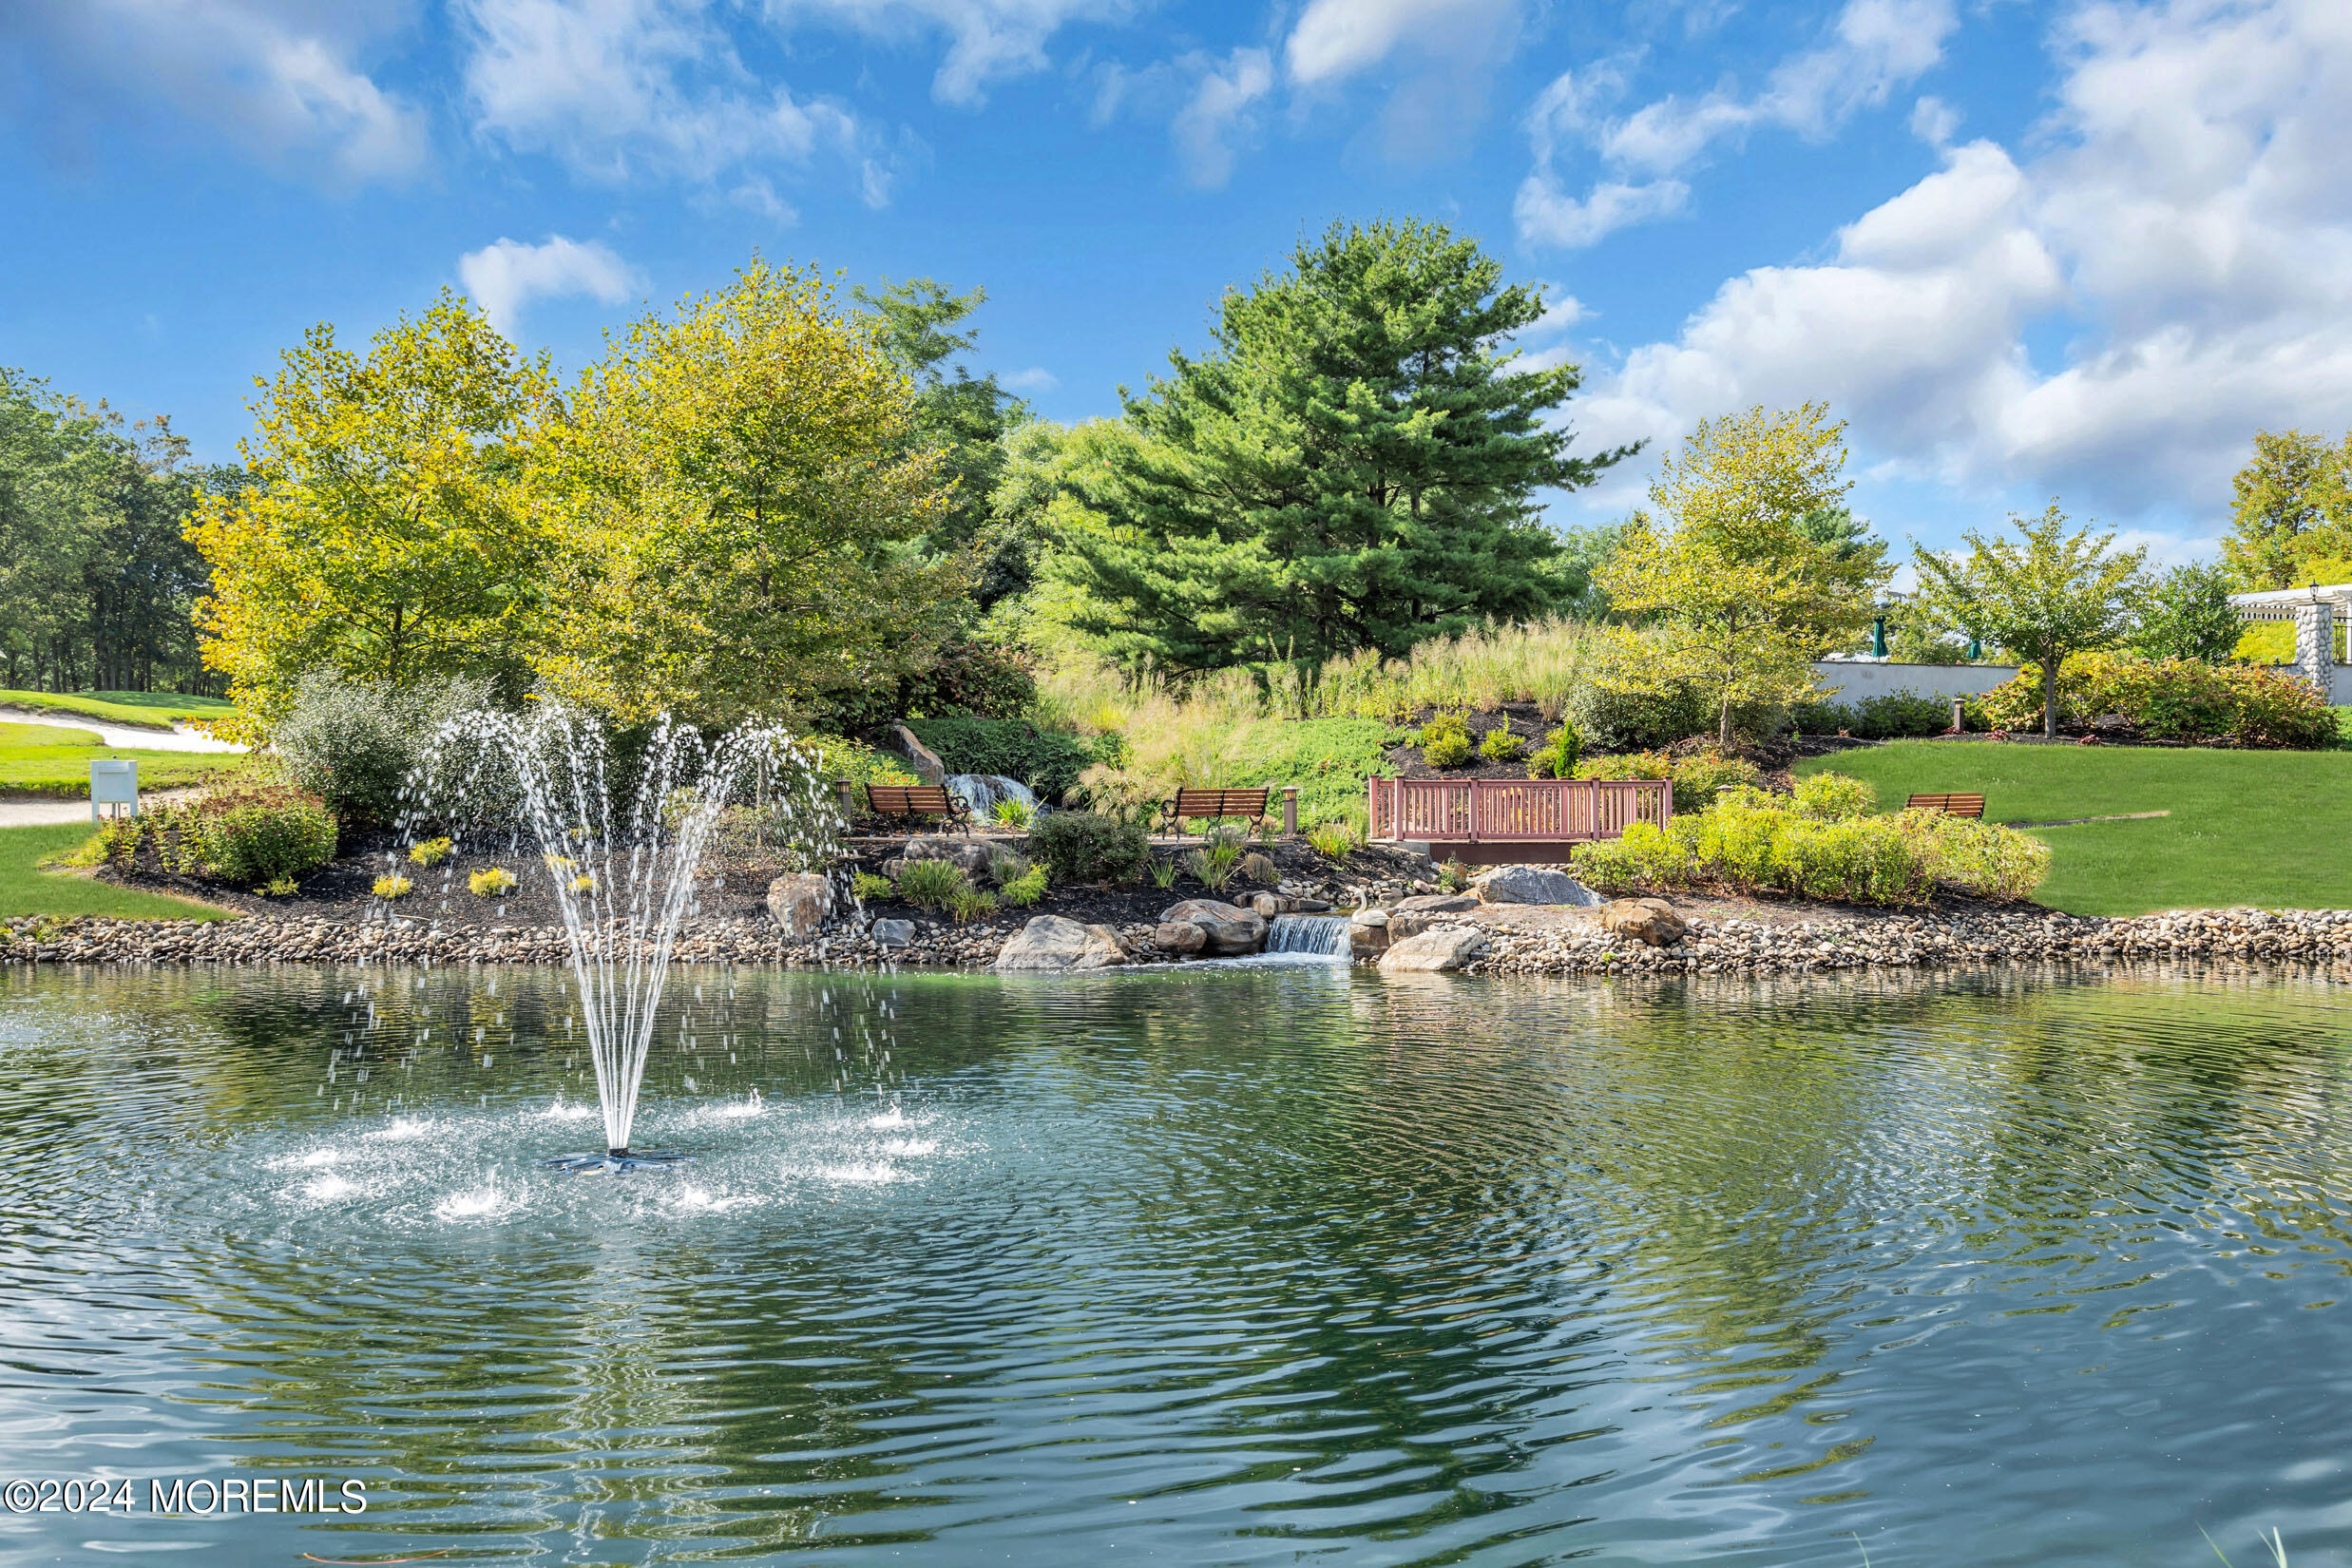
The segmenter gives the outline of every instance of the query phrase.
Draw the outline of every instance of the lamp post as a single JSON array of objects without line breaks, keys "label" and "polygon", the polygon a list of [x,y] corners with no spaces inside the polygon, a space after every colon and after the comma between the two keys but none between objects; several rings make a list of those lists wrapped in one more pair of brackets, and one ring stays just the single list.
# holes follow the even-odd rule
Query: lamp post
[{"label": "lamp post", "polygon": [[1885,629],[1890,608],[1883,603],[1874,607],[1874,615],[1872,624],[1870,653],[1874,659],[1884,660],[1889,658],[1889,652]]}]

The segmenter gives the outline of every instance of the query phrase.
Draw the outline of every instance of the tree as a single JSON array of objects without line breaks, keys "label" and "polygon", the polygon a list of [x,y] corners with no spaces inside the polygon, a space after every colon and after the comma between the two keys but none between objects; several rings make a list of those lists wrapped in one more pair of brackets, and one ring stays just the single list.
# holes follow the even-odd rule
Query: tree
[{"label": "tree", "polygon": [[987,298],[982,288],[958,296],[927,277],[888,286],[879,294],[854,289],[883,350],[915,383],[910,440],[936,449],[947,497],[923,544],[931,554],[945,556],[966,550],[983,535],[974,601],[981,610],[1030,585],[1034,563],[1026,541],[990,532],[992,496],[1006,468],[1009,436],[1032,417],[1025,403],[1004,391],[993,373],[976,377],[960,362],[949,376],[945,368],[951,357],[973,350],[978,333],[958,329]]},{"label": "tree", "polygon": [[228,675],[240,704],[266,723],[284,710],[302,673],[316,666],[397,688],[449,674],[490,674],[516,682],[541,621],[551,533],[525,481],[526,445],[555,394],[546,356],[525,357],[461,297],[446,291],[420,318],[403,317],[375,335],[364,358],[339,347],[331,325],[313,327],[253,405],[258,429],[242,446],[247,472],[233,492],[204,498],[186,531],[213,571],[212,591],[197,606],[206,664]]},{"label": "tree", "polygon": [[2092,538],[2088,529],[2067,533],[2067,518],[2055,500],[2037,520],[2012,516],[2021,540],[1989,539],[1975,529],[1962,534],[1970,553],[1958,560],[1918,545],[1913,553],[1923,601],[1940,619],[1998,644],[2040,667],[2045,736],[2056,737],[2057,678],[2067,656],[2115,642],[2130,627],[2132,610],[2143,589],[2139,575],[2146,550],[2110,554],[2113,533]]},{"label": "tree", "polygon": [[2228,573],[2217,565],[2187,564],[2174,567],[2163,577],[2149,583],[2138,609],[2132,641],[2136,650],[2150,657],[2188,660],[2218,664],[2231,657],[2247,628],[2229,601],[2231,586]]},{"label": "tree", "polygon": [[184,516],[210,476],[187,461],[187,447],[163,419],[130,426],[114,411],[57,393],[39,378],[0,367],[0,660],[6,660],[0,686],[147,690],[161,681],[190,691],[205,688],[188,611],[206,582],[201,562],[182,535]]},{"label": "tree", "polygon": [[1844,613],[1825,600],[1819,572],[1804,558],[1739,552],[1709,529],[1688,528],[1662,537],[1646,516],[1638,516],[1598,580],[1618,613],[1655,618],[1649,627],[1617,629],[1626,656],[1613,683],[1627,690],[1686,680],[1706,694],[1715,713],[1718,744],[1731,743],[1734,713],[1743,705],[1796,701],[1815,690],[1811,661],[1822,652],[1820,628]]},{"label": "tree", "polygon": [[2352,556],[2352,433],[2342,447],[2330,449],[2322,439],[2298,430],[2256,434],[2252,459],[2233,476],[2232,532],[2223,540],[2223,558],[2239,585],[2249,591],[2284,589],[2306,582],[2305,562],[2323,558],[2339,562]]},{"label": "tree", "polygon": [[914,388],[868,330],[840,307],[816,274],[753,261],[727,289],[684,300],[673,316],[641,320],[582,381],[564,416],[545,425],[536,462],[545,493],[564,498],[552,631],[537,666],[543,687],[634,719],[664,709],[695,721],[720,722],[794,708],[830,690],[896,676],[922,661],[958,612],[970,577],[966,555],[933,560],[913,546],[947,508],[936,449],[911,441]]},{"label": "tree", "polygon": [[1418,642],[1495,618],[1535,615],[1557,605],[1566,586],[1550,567],[1560,547],[1539,520],[1535,492],[1586,486],[1624,451],[1573,459],[1570,434],[1549,417],[1579,384],[1578,368],[1517,369],[1506,340],[1542,315],[1539,288],[1501,284],[1501,264],[1442,226],[1409,220],[1334,227],[1293,252],[1291,269],[1225,296],[1207,356],[1172,355],[1173,375],[1122,401],[1132,440],[1101,444],[1102,463],[1079,483],[1097,526],[1064,532],[1052,567],[1079,595],[1073,622],[1123,662],[1188,671],[1288,658],[1306,665],[1365,647],[1400,657]]}]

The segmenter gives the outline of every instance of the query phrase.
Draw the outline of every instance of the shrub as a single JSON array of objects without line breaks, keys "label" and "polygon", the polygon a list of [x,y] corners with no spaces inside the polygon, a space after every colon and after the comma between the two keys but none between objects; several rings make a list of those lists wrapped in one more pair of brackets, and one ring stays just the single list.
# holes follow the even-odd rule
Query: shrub
[{"label": "shrub", "polygon": [[1221,891],[1232,882],[1239,870],[1243,856],[1242,839],[1229,831],[1221,829],[1212,833],[1203,847],[1186,857],[1186,867],[1196,879],[1213,891]]},{"label": "shrub", "polygon": [[905,862],[896,883],[899,895],[920,908],[937,909],[947,906],[957,893],[969,889],[968,877],[963,868],[950,861],[940,859],[924,859]]},{"label": "shrub", "polygon": [[1142,874],[1150,854],[1147,836],[1141,827],[1088,812],[1066,811],[1050,813],[1033,824],[1025,846],[1030,856],[1046,868],[1054,881],[1064,884],[1129,881]]},{"label": "shrub", "polygon": [[1028,857],[999,847],[991,851],[989,870],[992,878],[1000,888],[1023,876],[1032,869],[1032,862]]},{"label": "shrub", "polygon": [[271,734],[275,750],[296,785],[320,797],[342,821],[357,824],[390,824],[400,816],[402,784],[422,760],[435,727],[455,714],[490,705],[493,694],[489,681],[468,678],[445,679],[403,689],[385,682],[349,679],[331,670],[316,669],[300,678],[289,712]]},{"label": "shrub", "polygon": [[1733,789],[1706,813],[1673,818],[1666,831],[1636,823],[1618,840],[1578,846],[1572,856],[1578,874],[1597,889],[1616,892],[1632,887],[1702,884],[1881,905],[1922,903],[1939,884],[1988,898],[2016,899],[2028,895],[2048,873],[2048,846],[2015,830],[1938,813],[1907,812],[1893,816],[1855,814],[1856,790],[1828,785],[1790,802],[1753,789]]},{"label": "shrub", "polygon": [[1834,727],[1845,729],[1852,736],[1876,739],[1921,737],[1945,733],[1950,727],[1950,699],[1927,696],[1907,689],[1872,696],[1844,710],[1844,722]]},{"label": "shrub", "polygon": [[375,878],[372,890],[376,897],[391,900],[406,896],[413,889],[410,879],[396,872]]},{"label": "shrub", "polygon": [[957,925],[963,925],[994,913],[999,904],[995,894],[964,886],[956,889],[946,898],[946,908]]},{"label": "shrub", "polygon": [[314,794],[287,786],[258,785],[208,794],[194,803],[192,828],[196,849],[205,869],[217,877],[241,884],[268,883],[307,873],[333,859],[336,848],[337,823],[325,802]]},{"label": "shrub", "polygon": [[1176,861],[1172,858],[1154,858],[1150,864],[1149,872],[1150,878],[1156,888],[1162,890],[1172,889],[1180,869]]},{"label": "shrub", "polygon": [[1572,725],[1564,724],[1549,733],[1541,747],[1529,758],[1529,777],[1534,778],[1568,778],[1576,776],[1576,769],[1580,757],[1580,738]]},{"label": "shrub", "polygon": [[1036,726],[1020,720],[957,717],[908,720],[908,727],[953,773],[1009,776],[1018,779],[1046,800],[1057,801],[1079,783],[1081,774],[1099,760],[1095,748],[1075,736],[1040,731]]},{"label": "shrub", "polygon": [[1038,694],[1027,653],[1018,646],[986,639],[957,637],[947,642],[924,666],[888,683],[869,679],[822,695],[813,705],[818,719],[831,728],[863,732],[906,716],[932,717],[1011,717],[1029,709]]},{"label": "shrub", "polygon": [[1004,826],[1025,831],[1034,819],[1035,812],[1027,803],[1011,797],[997,800],[992,810],[994,820]]},{"label": "shrub", "polygon": [[597,885],[595,875],[583,872],[573,877],[570,882],[570,889],[575,893],[594,893]]},{"label": "shrub", "polygon": [[282,874],[273,878],[264,885],[255,889],[258,894],[276,897],[291,897],[299,889],[294,877]]},{"label": "shrub", "polygon": [[1450,893],[1460,892],[1469,884],[1471,873],[1467,866],[1457,859],[1449,859],[1439,870],[1439,884],[1444,890]]},{"label": "shrub", "polygon": [[1678,759],[1654,752],[1586,759],[1575,766],[1575,777],[1604,779],[1659,779],[1672,781],[1674,811],[1685,813],[1703,811],[1714,802],[1717,791],[1728,786],[1755,786],[1761,782],[1761,771],[1742,758],[1727,757],[1711,749]]},{"label": "shrub", "polygon": [[1876,789],[1867,782],[1832,772],[1822,772],[1797,779],[1793,795],[1794,809],[1802,815],[1817,820],[1840,820],[1868,814],[1876,805]]},{"label": "shrub", "polygon": [[517,879],[513,873],[502,868],[492,867],[469,874],[468,881],[468,891],[478,897],[503,897],[517,885]]},{"label": "shrub", "polygon": [[1327,822],[1315,825],[1307,834],[1308,843],[1318,852],[1334,861],[1343,860],[1358,847],[1356,835],[1347,823]]},{"label": "shrub", "polygon": [[1048,879],[1045,870],[1039,867],[1032,867],[1015,878],[1002,885],[1001,893],[1004,903],[1016,908],[1025,908],[1037,904],[1047,889]]},{"label": "shrub", "polygon": [[[2075,656],[2059,670],[2058,722],[2060,729],[2080,730],[2118,718],[2149,739],[2187,744],[2228,745],[2259,749],[2332,749],[2339,743],[2335,718],[2322,696],[2298,679],[2259,668],[2210,665],[2189,660],[2149,660],[2126,654],[2097,652]],[[1979,705],[1987,727],[2013,730],[2039,729],[2042,709],[2039,668],[2027,664],[2017,678],[1987,694]]]},{"label": "shrub", "polygon": [[437,865],[448,856],[453,848],[452,840],[448,837],[435,837],[411,844],[408,857],[412,863],[428,868]]},{"label": "shrub", "polygon": [[1432,717],[1419,732],[1418,739],[1425,763],[1436,768],[1456,767],[1467,762],[1474,752],[1465,722],[1460,714],[1443,713]]},{"label": "shrub", "polygon": [[911,786],[923,782],[903,757],[880,748],[836,735],[818,733],[799,737],[798,744],[804,752],[813,754],[817,771],[828,778],[843,779],[856,785],[871,784]]},{"label": "shrub", "polygon": [[1262,852],[1251,852],[1244,855],[1240,863],[1239,872],[1244,879],[1261,886],[1272,886],[1279,881],[1279,873],[1272,860]]},{"label": "shrub", "polygon": [[1482,738],[1478,748],[1479,755],[1494,762],[1509,762],[1518,760],[1526,753],[1523,740],[1506,727],[1498,726],[1489,730]]},{"label": "shrub", "polygon": [[870,872],[861,870],[854,873],[852,880],[852,893],[859,901],[870,901],[893,897],[898,893],[898,885],[887,877]]}]

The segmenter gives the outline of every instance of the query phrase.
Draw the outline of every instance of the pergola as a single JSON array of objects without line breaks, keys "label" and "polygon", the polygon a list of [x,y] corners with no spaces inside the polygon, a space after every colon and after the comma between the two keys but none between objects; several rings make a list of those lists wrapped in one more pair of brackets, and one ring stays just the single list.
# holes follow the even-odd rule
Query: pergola
[{"label": "pergola", "polygon": [[2293,665],[2323,693],[2332,691],[2339,630],[2352,623],[2352,583],[2312,584],[2300,588],[2231,595],[2229,601],[2243,621],[2292,621],[2297,628]]}]

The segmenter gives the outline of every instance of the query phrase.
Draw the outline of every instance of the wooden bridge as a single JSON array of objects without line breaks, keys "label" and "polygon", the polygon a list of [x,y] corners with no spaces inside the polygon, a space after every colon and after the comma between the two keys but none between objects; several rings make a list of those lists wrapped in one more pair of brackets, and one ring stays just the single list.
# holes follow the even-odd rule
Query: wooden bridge
[{"label": "wooden bridge", "polygon": [[1375,779],[1368,780],[1370,839],[1426,844],[1433,860],[1456,859],[1465,864],[1554,863],[1566,861],[1575,844],[1619,837],[1631,823],[1647,822],[1663,829],[1672,814],[1672,785],[1666,780],[1521,779]]}]

